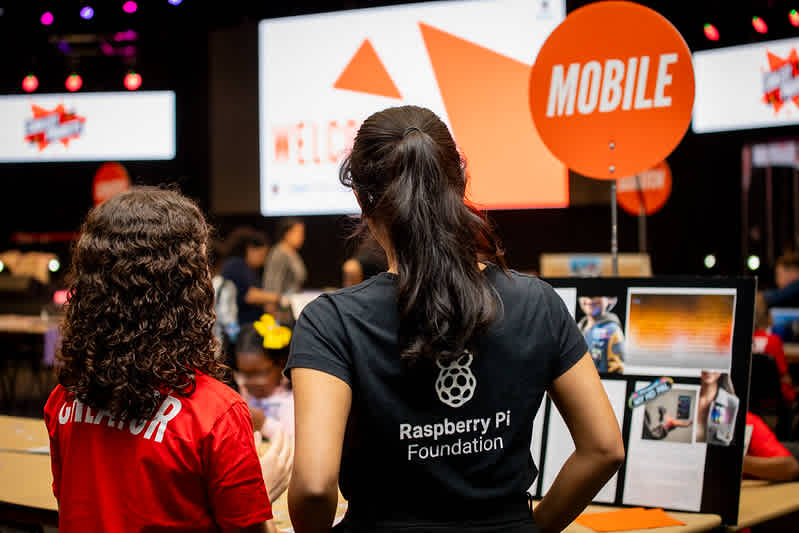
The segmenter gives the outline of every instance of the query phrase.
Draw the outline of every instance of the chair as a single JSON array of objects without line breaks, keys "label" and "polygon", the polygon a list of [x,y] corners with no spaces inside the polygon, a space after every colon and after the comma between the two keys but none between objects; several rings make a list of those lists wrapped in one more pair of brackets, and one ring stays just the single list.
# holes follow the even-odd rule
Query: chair
[{"label": "chair", "polygon": [[763,417],[771,417],[776,416],[777,420],[775,433],[779,439],[786,440],[790,438],[792,420],[793,416],[792,406],[786,404],[781,391],[781,377],[775,361],[772,357],[762,353],[753,353],[751,370],[749,411]]}]

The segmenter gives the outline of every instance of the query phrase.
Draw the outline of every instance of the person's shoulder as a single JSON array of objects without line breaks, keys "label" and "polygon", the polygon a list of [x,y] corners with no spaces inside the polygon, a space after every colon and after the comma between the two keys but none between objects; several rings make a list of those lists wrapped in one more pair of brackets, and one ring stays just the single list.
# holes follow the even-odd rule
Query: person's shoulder
[{"label": "person's shoulder", "polygon": [[335,291],[324,293],[308,304],[308,308],[314,306],[320,307],[346,305],[361,301],[372,300],[376,295],[387,293],[390,289],[392,275],[387,273],[381,273],[366,280],[356,285],[335,290]]},{"label": "person's shoulder", "polygon": [[56,414],[61,405],[68,399],[68,392],[61,384],[57,384],[50,394],[44,408],[45,422]]},{"label": "person's shoulder", "polygon": [[525,273],[510,269],[504,270],[495,265],[491,265],[487,268],[491,269],[491,278],[498,289],[505,289],[513,295],[529,300],[532,299],[536,300],[545,299],[554,295],[557,296],[556,291],[552,288],[550,284],[533,274]]},{"label": "person's shoulder", "polygon": [[233,405],[237,403],[244,402],[240,395],[232,388],[217,379],[200,372],[197,372],[195,379],[195,391],[189,396],[189,401],[197,404],[201,404],[207,415],[213,417],[226,411]]}]

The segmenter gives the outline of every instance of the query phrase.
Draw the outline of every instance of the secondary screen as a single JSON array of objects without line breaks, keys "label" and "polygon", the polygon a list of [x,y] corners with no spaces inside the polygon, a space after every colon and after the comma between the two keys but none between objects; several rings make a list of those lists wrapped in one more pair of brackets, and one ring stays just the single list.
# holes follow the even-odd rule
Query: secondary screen
[{"label": "secondary screen", "polygon": [[388,107],[413,104],[430,108],[448,124],[466,161],[470,181],[467,197],[482,208],[564,207],[568,205],[567,169],[553,157],[538,136],[529,108],[529,71],[543,42],[565,16],[564,0],[475,0],[427,3],[266,20],[259,24],[259,81],[261,210],[264,215],[359,213],[353,194],[338,183],[338,169],[362,121],[373,113]]}]

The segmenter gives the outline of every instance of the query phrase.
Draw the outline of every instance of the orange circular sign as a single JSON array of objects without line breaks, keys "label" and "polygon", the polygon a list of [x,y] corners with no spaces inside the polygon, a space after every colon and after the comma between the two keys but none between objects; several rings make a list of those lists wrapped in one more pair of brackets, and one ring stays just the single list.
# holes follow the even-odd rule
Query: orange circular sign
[{"label": "orange circular sign", "polygon": [[649,216],[661,209],[670,196],[672,182],[670,169],[667,163],[664,161],[649,169],[635,175],[619,179],[617,183],[617,202],[627,212],[633,215],[639,215],[643,212]]},{"label": "orange circular sign", "polygon": [[540,51],[531,72],[530,87],[530,102],[534,123],[543,141],[554,155],[572,169],[586,176],[602,179],[615,179],[636,174],[665,159],[681,140],[690,123],[694,96],[694,76],[691,54],[683,38],[670,22],[653,10],[635,3],[620,1],[604,1],[591,4],[572,12],[551,34]]},{"label": "orange circular sign", "polygon": [[120,163],[112,162],[102,164],[95,174],[92,189],[94,204],[97,205],[117,194],[129,190],[131,183],[127,170]]}]

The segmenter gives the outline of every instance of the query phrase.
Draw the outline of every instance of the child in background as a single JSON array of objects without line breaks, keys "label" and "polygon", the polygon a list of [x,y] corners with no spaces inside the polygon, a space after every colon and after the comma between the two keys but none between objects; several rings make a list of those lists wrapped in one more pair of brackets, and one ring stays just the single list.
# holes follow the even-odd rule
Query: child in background
[{"label": "child in background", "polygon": [[269,432],[269,426],[278,423],[284,431],[294,434],[294,414],[293,395],[287,379],[282,376],[287,360],[291,335],[291,329],[278,325],[271,315],[266,314],[253,324],[247,324],[242,326],[236,347],[236,369],[234,375],[241,394],[252,411],[261,411],[266,418],[264,430]]},{"label": "child in background", "polygon": [[794,405],[795,397],[794,386],[785,357],[782,339],[770,331],[771,322],[768,307],[762,293],[756,296],[755,311],[755,328],[752,349],[753,353],[761,353],[769,356],[774,359],[780,375],[782,395],[786,406]]},{"label": "child in background", "polygon": [[746,417],[746,426],[752,426],[752,434],[750,443],[743,462],[743,473],[748,476],[773,481],[791,481],[799,479],[799,462],[785,446],[779,442],[776,436],[769,428],[764,421],[752,413],[748,413]]}]

